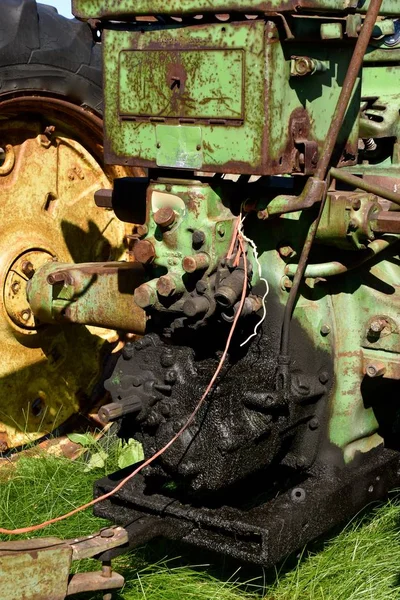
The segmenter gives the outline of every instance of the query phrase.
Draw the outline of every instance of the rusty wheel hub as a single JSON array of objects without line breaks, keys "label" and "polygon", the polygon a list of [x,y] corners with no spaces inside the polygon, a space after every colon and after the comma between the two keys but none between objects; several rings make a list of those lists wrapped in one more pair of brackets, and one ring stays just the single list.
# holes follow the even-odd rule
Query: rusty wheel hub
[{"label": "rusty wheel hub", "polygon": [[[35,271],[48,261],[57,260],[66,263],[118,259],[124,254],[124,226],[115,219],[111,211],[95,207],[93,195],[97,189],[110,187],[114,173],[104,171],[98,158],[101,148],[101,129],[98,118],[69,105],[48,99],[38,106],[35,101],[24,98],[1,103],[9,117],[0,122],[0,146],[4,151],[0,156],[0,284],[3,295],[0,311],[1,360],[0,365],[0,451],[18,447],[48,434],[72,416],[89,408],[93,388],[101,372],[106,334],[83,326],[65,327],[43,325],[35,320],[26,298],[26,286]],[[41,114],[32,112],[37,107]]]}]

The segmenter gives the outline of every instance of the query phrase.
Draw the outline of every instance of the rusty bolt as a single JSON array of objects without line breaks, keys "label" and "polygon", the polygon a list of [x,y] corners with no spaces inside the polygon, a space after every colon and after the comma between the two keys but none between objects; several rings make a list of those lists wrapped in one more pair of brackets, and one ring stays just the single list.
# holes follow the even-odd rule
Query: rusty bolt
[{"label": "rusty bolt", "polygon": [[110,528],[105,528],[100,531],[100,537],[103,538],[110,538],[114,537],[114,530]]},{"label": "rusty bolt", "polygon": [[148,234],[148,229],[147,225],[137,225],[136,228],[136,232],[139,237],[143,237]]},{"label": "rusty bolt", "polygon": [[28,321],[30,319],[31,315],[31,310],[29,309],[27,309],[23,311],[22,310],[21,317],[23,321]]},{"label": "rusty bolt", "polygon": [[366,367],[366,373],[369,377],[373,378],[374,377],[382,376],[385,374],[386,370],[386,366],[381,362],[372,362],[374,363],[369,363]]},{"label": "rusty bolt", "polygon": [[321,335],[326,336],[331,332],[331,328],[327,324],[323,324],[320,329],[320,331]]},{"label": "rusty bolt", "polygon": [[156,292],[152,287],[147,284],[143,284],[137,288],[134,292],[134,300],[137,305],[142,308],[146,308],[153,305],[156,301]]},{"label": "rusty bolt", "polygon": [[278,251],[279,251],[280,256],[283,258],[291,258],[296,254],[294,250],[291,246],[287,245],[283,246],[281,246]]},{"label": "rusty bolt", "polygon": [[146,240],[141,240],[136,242],[133,249],[133,254],[136,261],[143,264],[147,264],[152,262],[155,257],[155,249],[153,245],[150,241]]},{"label": "rusty bolt", "polygon": [[35,272],[35,270],[32,263],[29,261],[24,261],[21,266],[22,273],[29,279],[31,279],[32,278]]},{"label": "rusty bolt", "polygon": [[199,253],[192,256],[185,256],[182,262],[182,266],[185,272],[189,273],[193,273],[197,270],[204,269],[208,268],[209,264],[209,256],[204,253]]},{"label": "rusty bolt", "polygon": [[17,294],[20,289],[20,283],[17,281],[13,283],[11,287],[13,293],[16,294]]},{"label": "rusty bolt", "polygon": [[176,217],[175,213],[172,207],[167,206],[157,210],[153,217],[156,224],[162,227],[167,227],[171,226],[174,222]]},{"label": "rusty bolt", "polygon": [[379,335],[387,325],[387,321],[384,319],[376,319],[371,322],[371,323],[369,328],[371,333],[374,335]]},{"label": "rusty bolt", "polygon": [[313,60],[309,57],[306,56],[294,57],[293,62],[293,75],[304,76],[311,73],[315,70],[315,64]]},{"label": "rusty bolt", "polygon": [[288,277],[284,277],[282,280],[281,285],[282,285],[282,289],[288,291],[292,288],[293,284],[292,280]]},{"label": "rusty bolt", "polygon": [[354,211],[358,211],[361,207],[361,202],[360,198],[355,198],[352,202],[352,208]]},{"label": "rusty bolt", "polygon": [[176,290],[176,285],[172,277],[168,275],[164,275],[166,276],[161,276],[158,280],[156,285],[158,293],[160,294],[160,296],[166,297],[170,296],[174,294]]}]

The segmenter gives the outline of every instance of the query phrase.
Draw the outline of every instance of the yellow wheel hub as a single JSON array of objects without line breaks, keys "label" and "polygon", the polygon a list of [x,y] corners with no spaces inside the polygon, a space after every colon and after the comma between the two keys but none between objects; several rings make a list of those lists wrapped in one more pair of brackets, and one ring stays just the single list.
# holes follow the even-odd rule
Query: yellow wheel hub
[{"label": "yellow wheel hub", "polygon": [[[0,122],[0,145],[4,150],[0,163],[0,283],[3,301],[0,306],[0,453],[42,437],[66,422],[71,416],[89,408],[93,388],[100,375],[106,342],[103,336],[83,326],[45,326],[35,321],[26,299],[26,285],[35,270],[53,258],[63,263],[96,261],[120,259],[124,252],[124,226],[114,216],[113,212],[95,207],[93,196],[97,189],[110,187],[113,173],[106,173],[91,151],[68,126],[62,110],[53,112],[50,126],[44,124],[42,119],[31,114],[25,118],[12,116]],[[98,128],[93,127],[92,135],[97,154],[99,149]]]}]

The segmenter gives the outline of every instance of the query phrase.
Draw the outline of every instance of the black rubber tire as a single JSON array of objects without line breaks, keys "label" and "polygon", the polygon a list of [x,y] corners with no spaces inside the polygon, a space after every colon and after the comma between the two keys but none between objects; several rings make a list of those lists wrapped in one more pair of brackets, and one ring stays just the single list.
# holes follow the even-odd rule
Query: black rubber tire
[{"label": "black rubber tire", "polygon": [[85,106],[100,114],[102,110],[102,70],[100,45],[95,43],[92,32],[88,24],[59,15],[56,9],[50,6],[39,4],[34,0],[1,0],[0,33],[0,102],[7,97],[18,95],[49,95],[65,99],[80,106]]}]

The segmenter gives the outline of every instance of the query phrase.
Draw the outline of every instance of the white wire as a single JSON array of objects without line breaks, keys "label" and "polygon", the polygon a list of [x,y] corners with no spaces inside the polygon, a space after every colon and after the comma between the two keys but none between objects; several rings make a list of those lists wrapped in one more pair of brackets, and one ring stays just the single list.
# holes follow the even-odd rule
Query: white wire
[{"label": "white wire", "polygon": [[256,336],[259,328],[265,320],[267,312],[266,309],[266,302],[265,302],[270,290],[268,282],[262,275],[262,270],[261,265],[259,260],[257,248],[255,242],[246,236],[243,232],[243,222],[246,216],[246,214],[241,220],[239,227],[239,230],[244,240],[252,247],[254,256],[258,267],[258,271],[260,280],[265,283],[266,290],[264,295],[262,299],[263,310],[263,314],[260,320],[256,325],[253,332],[245,341],[240,344],[240,347],[242,347],[248,343],[252,338]]}]

